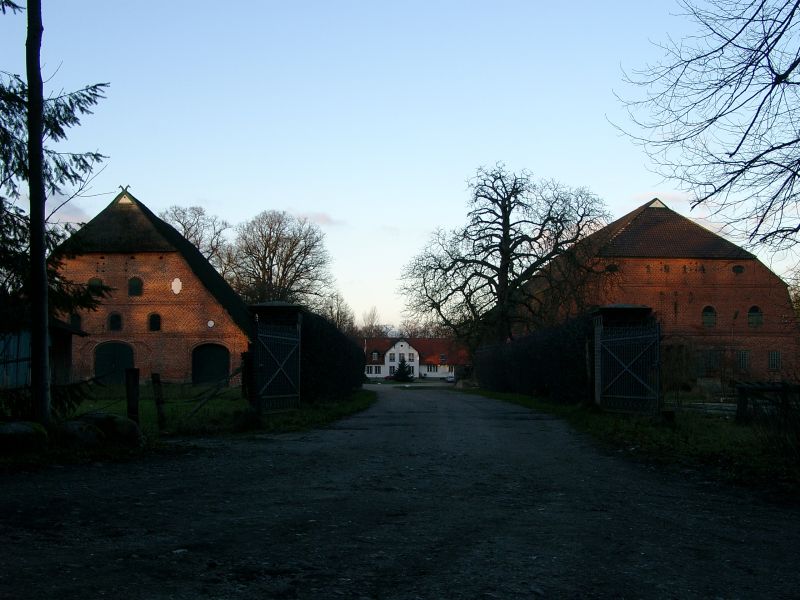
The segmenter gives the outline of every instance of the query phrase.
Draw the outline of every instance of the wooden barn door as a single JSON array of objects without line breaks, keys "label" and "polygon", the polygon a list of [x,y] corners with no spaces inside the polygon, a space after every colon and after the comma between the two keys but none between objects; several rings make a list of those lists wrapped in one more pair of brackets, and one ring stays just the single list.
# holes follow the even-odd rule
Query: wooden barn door
[{"label": "wooden barn door", "polygon": [[125,380],[125,369],[134,367],[134,358],[133,349],[129,344],[122,342],[105,342],[98,345],[95,350],[95,366],[94,371],[95,377],[101,382],[107,384],[123,384]]},{"label": "wooden barn door", "polygon": [[230,358],[230,354],[227,348],[218,344],[208,343],[197,346],[192,353],[192,383],[196,385],[199,384],[208,384],[227,385],[227,380],[229,376]]}]

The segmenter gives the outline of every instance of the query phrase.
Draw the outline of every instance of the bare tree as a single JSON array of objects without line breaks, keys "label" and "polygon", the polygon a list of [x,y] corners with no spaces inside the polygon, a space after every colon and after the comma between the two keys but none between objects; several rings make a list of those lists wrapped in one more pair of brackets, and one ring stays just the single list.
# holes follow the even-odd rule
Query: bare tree
[{"label": "bare tree", "polygon": [[472,193],[466,226],[452,231],[437,230],[428,246],[405,267],[401,290],[407,299],[407,309],[410,315],[423,317],[432,313],[458,337],[474,344],[480,338],[504,340],[513,336],[520,323],[528,317],[531,294],[529,283],[534,277],[541,275],[552,261],[565,254],[579,241],[605,223],[606,215],[602,203],[595,195],[582,188],[573,189],[552,181],[535,182],[526,171],[518,174],[507,171],[501,163],[492,168],[480,168],[470,183]]},{"label": "bare tree", "polygon": [[233,264],[228,279],[234,289],[248,302],[283,301],[302,304],[311,308],[318,308],[331,287],[333,279],[329,271],[329,256],[324,244],[324,235],[318,226],[303,218],[294,217],[285,212],[272,210],[262,212],[250,220],[237,226],[233,254]]},{"label": "bare tree", "polygon": [[326,297],[320,309],[320,313],[338,328],[341,332],[354,337],[358,335],[357,329],[355,323],[355,315],[350,307],[339,292],[335,292]]},{"label": "bare tree", "polygon": [[174,227],[190,242],[197,247],[202,254],[224,277],[231,267],[230,259],[231,255],[230,243],[226,240],[225,233],[232,228],[229,222],[215,215],[208,215],[204,208],[199,206],[182,207],[174,205],[159,214],[160,218],[169,223]]},{"label": "bare tree", "polygon": [[362,325],[360,329],[360,333],[361,337],[369,338],[378,337],[387,337],[392,330],[392,326],[387,324],[382,324],[377,308],[373,306],[362,314]]},{"label": "bare tree", "polygon": [[398,336],[409,338],[438,338],[447,337],[451,332],[445,327],[433,319],[429,318],[415,318],[411,317],[403,320],[398,327],[397,332]]},{"label": "bare tree", "polygon": [[800,226],[797,185],[800,180],[800,105],[798,93],[800,58],[800,3],[796,0],[710,0],[701,4],[688,0],[679,2],[687,17],[697,25],[698,33],[680,40],[659,44],[665,58],[626,77],[627,81],[645,90],[640,98],[624,99],[636,129],[627,132],[641,143],[664,175],[680,180],[694,194],[693,206],[706,205],[756,242],[794,246]]}]

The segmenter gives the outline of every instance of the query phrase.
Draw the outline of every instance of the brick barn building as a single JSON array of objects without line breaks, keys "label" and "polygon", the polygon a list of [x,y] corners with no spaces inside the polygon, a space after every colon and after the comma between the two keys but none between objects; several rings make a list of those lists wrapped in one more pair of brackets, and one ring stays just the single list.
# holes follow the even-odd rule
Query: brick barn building
[{"label": "brick barn building", "polygon": [[633,305],[650,307],[661,326],[664,346],[670,349],[680,348],[690,357],[696,376],[744,379],[776,379],[797,377],[798,327],[786,284],[751,253],[668,208],[659,199],[654,199],[587,238],[580,244],[596,262],[593,266],[605,274],[584,286],[582,306]]},{"label": "brick barn building", "polygon": [[90,335],[74,340],[73,370],[76,378],[102,377],[109,381],[120,381],[125,367],[138,366],[142,380],[158,372],[164,381],[206,383],[226,378],[239,367],[241,353],[246,351],[251,327],[251,318],[246,305],[195,247],[171,226],[160,219],[127,191],[123,191],[102,211],[64,243],[66,254],[61,271],[69,281],[112,287],[112,291],[96,311],[84,311],[70,316],[70,322]]}]

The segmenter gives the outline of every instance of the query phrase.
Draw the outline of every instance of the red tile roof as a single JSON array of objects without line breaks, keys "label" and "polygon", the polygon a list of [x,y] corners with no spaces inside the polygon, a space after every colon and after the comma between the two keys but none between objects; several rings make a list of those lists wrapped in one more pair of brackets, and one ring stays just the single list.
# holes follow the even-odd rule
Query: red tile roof
[{"label": "red tile roof", "polygon": [[598,255],[602,257],[726,259],[735,260],[755,259],[753,255],[731,242],[666,207],[660,200],[654,199],[610,224],[587,238],[586,242],[597,243],[599,248]]},{"label": "red tile roof", "polygon": [[[363,340],[363,346],[368,364],[384,363],[384,356],[397,342],[404,340],[419,354],[419,364],[433,364],[464,365],[469,364],[469,355],[466,348],[450,338],[417,338],[384,337],[380,338],[367,338]],[[375,360],[372,359],[372,352],[377,352],[379,357]],[[445,355],[445,363],[441,362],[441,355]]]}]

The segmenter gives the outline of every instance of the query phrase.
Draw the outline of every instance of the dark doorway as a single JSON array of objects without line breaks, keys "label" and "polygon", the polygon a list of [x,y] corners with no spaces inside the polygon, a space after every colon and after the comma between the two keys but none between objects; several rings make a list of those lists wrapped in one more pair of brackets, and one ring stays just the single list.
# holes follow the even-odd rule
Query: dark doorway
[{"label": "dark doorway", "polygon": [[97,346],[95,350],[95,367],[94,371],[96,379],[105,384],[122,384],[125,380],[125,368],[133,368],[134,364],[133,348],[129,344],[121,342],[105,342]]},{"label": "dark doorway", "polygon": [[229,375],[230,353],[224,346],[217,344],[210,343],[200,345],[195,348],[192,354],[192,384],[216,384],[227,385],[227,379]]}]

